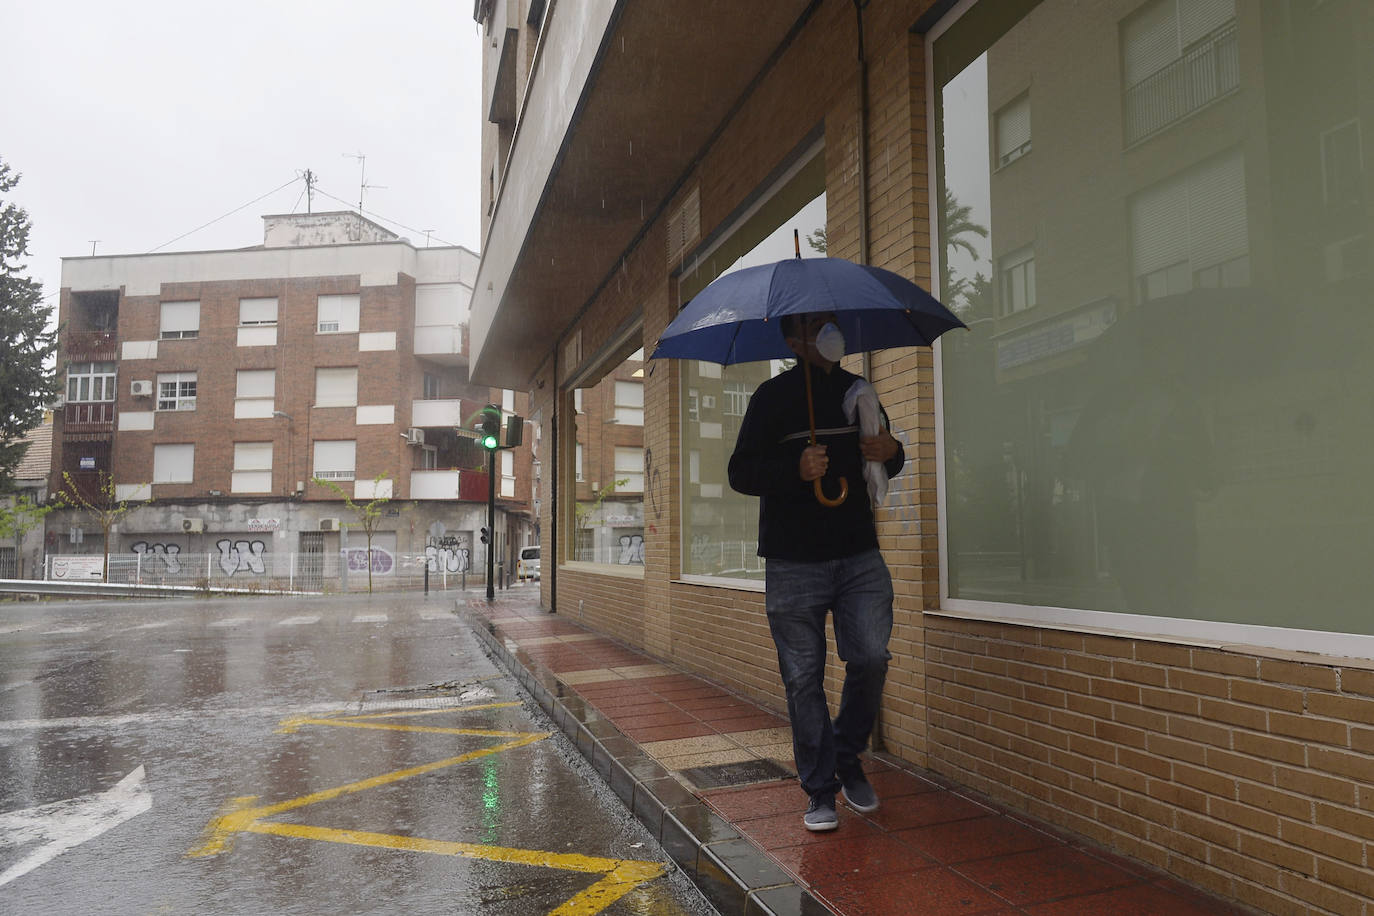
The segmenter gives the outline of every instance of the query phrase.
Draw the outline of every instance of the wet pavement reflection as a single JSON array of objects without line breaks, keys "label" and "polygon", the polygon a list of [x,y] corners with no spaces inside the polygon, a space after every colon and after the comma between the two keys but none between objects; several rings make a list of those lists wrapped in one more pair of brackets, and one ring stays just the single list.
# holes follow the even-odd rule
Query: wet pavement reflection
[{"label": "wet pavement reflection", "polygon": [[504,672],[492,663],[446,599],[389,596],[372,598],[0,605],[0,912],[207,913],[386,912],[584,916],[713,913],[646,832]]}]

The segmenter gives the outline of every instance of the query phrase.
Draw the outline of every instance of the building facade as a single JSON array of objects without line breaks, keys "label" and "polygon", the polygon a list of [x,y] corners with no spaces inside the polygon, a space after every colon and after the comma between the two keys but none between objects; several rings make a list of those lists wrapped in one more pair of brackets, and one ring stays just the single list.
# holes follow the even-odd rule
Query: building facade
[{"label": "building facade", "polygon": [[1374,618],[1370,614],[1374,481],[1365,469],[1374,443],[1374,284],[1370,128],[1374,120],[1374,7],[1356,0],[902,0],[882,5],[810,0],[764,4],[478,1],[475,14],[486,32],[483,253],[472,304],[472,377],[529,392],[542,432],[543,599],[547,606],[781,710],[785,704],[762,606],[762,562],[750,554],[757,509],[725,484],[731,416],[778,366],[643,363],[643,567],[579,558],[576,391],[614,379],[628,356],[653,344],[680,307],[719,274],[792,254],[793,232],[827,254],[884,266],[928,286],[969,324],[930,350],[883,351],[850,360],[875,383],[909,456],[877,520],[897,595],[892,665],[877,740],[889,752],[1265,913],[1374,912]]},{"label": "building facade", "polygon": [[[139,577],[202,578],[329,588],[360,579],[395,580],[418,562],[445,574],[486,568],[478,533],[486,523],[487,473],[460,449],[459,434],[489,402],[517,415],[524,412],[525,396],[469,383],[466,322],[478,257],[462,247],[420,248],[352,212],[265,216],[264,245],[236,250],[63,259],[60,348],[66,391],[54,427],[50,489],[78,493],[92,505],[125,500],[131,511],[116,520],[107,550],[133,560]],[[508,571],[519,548],[537,542],[529,485],[529,444],[498,454],[496,559]],[[50,554],[100,555],[106,548],[103,527],[91,512],[68,508],[47,517]],[[387,499],[369,545],[355,509],[377,499]]]}]

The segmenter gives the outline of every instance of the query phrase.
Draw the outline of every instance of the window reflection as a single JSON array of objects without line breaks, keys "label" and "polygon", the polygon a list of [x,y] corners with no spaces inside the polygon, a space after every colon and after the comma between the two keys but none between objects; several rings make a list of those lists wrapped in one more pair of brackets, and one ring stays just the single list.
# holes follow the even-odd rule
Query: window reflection
[{"label": "window reflection", "polygon": [[1370,26],[1368,4],[1334,0],[1287,15],[1276,5],[1216,0],[1125,0],[1086,5],[1060,0],[1018,4],[1024,16],[988,0],[935,40],[942,297],[971,327],[942,339],[943,456],[948,591],[951,598],[1370,633],[1374,624],[1363,611],[1374,574],[1364,555],[1374,533],[1374,482],[1365,467],[1374,438],[1374,312],[1362,105],[1374,89],[1348,37]]}]

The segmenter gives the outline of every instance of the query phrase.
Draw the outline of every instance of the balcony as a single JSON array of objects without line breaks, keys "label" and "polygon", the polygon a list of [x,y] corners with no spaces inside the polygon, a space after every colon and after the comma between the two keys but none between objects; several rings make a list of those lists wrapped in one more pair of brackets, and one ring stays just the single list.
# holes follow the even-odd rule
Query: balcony
[{"label": "balcony", "polygon": [[63,416],[65,433],[113,432],[116,415],[116,405],[112,402],[92,402],[90,403],[69,403],[65,405]]},{"label": "balcony", "polygon": [[1189,49],[1178,59],[1127,89],[1123,98],[1125,143],[1130,146],[1164,129],[1239,87],[1238,29],[1233,21]]},{"label": "balcony", "polygon": [[447,470],[412,470],[410,482],[410,499],[487,501],[487,473],[478,471]]},{"label": "balcony", "polygon": [[453,429],[463,425],[462,402],[458,399],[435,399],[412,401],[411,426],[423,428],[440,428]]},{"label": "balcony", "polygon": [[67,357],[76,361],[90,361],[113,360],[117,358],[117,336],[115,331],[76,331],[68,330],[63,336],[63,351]]},{"label": "balcony", "polygon": [[468,355],[467,324],[442,323],[438,324],[416,324],[414,331],[414,354],[435,362],[452,366],[466,365]]}]

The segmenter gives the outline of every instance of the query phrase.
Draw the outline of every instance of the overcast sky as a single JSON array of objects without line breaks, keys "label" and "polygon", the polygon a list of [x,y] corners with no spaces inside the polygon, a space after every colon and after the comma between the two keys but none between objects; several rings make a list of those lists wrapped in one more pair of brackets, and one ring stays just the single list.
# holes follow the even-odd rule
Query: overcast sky
[{"label": "overcast sky", "polygon": [[[6,3],[0,50],[0,156],[24,177],[9,198],[28,210],[32,223],[28,269],[56,305],[62,257],[98,254],[237,248],[262,243],[262,214],[305,212],[304,183],[292,180],[307,167],[318,176],[318,188],[344,201],[316,195],[314,211],[357,208],[361,163],[345,154],[366,154],[366,184],[364,207],[379,222],[423,247],[427,229],[434,239],[480,251],[480,42],[470,0],[397,0],[391,3],[240,0],[228,5],[144,0],[116,3],[75,0]],[[172,240],[260,197],[264,198],[184,238]]]}]

